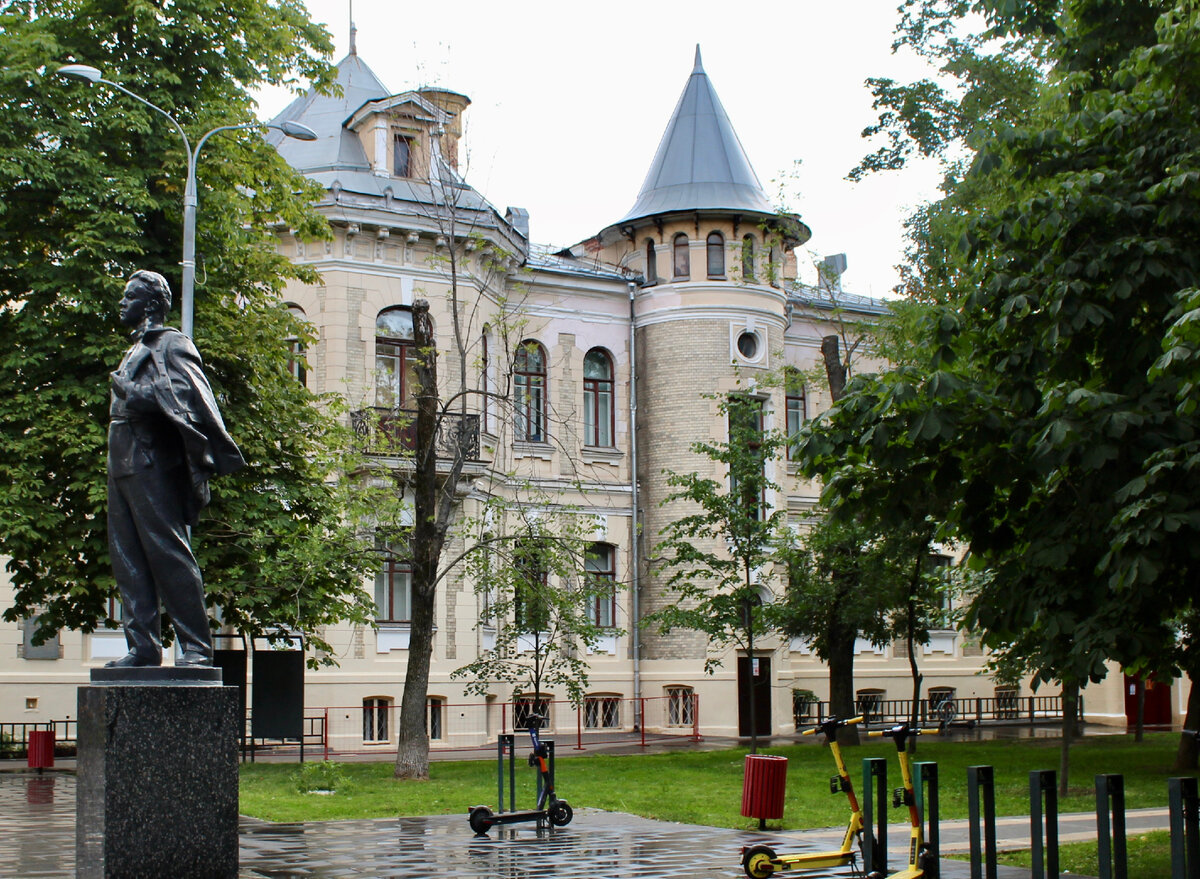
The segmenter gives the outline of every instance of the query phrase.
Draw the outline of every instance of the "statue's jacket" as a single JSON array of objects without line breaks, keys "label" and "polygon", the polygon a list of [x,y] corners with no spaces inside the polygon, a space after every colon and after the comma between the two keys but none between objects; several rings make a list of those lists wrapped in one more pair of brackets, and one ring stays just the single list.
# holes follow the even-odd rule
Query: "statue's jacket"
[{"label": "statue's jacket", "polygon": [[183,333],[171,327],[153,327],[145,331],[127,353],[116,373],[131,383],[128,393],[123,398],[114,392],[110,408],[109,475],[113,478],[132,476],[151,467],[167,468],[186,464],[191,488],[184,500],[185,521],[194,527],[201,511],[210,501],[209,478],[235,471],[246,464],[238,448],[227,432],[199,354],[191,340]]}]

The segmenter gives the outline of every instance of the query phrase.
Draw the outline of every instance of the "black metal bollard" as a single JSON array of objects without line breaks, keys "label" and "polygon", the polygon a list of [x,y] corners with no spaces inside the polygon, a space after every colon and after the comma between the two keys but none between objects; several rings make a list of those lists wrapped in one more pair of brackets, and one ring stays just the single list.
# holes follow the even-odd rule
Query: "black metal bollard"
[{"label": "black metal bollard", "polygon": [[924,835],[929,855],[924,875],[928,879],[940,879],[940,832],[937,764],[933,762],[918,762],[913,765],[914,773],[914,784],[917,801],[918,814],[922,816],[925,828]]},{"label": "black metal bollard", "polygon": [[1197,779],[1193,777],[1177,777],[1168,779],[1171,858],[1171,879],[1200,879],[1200,802]]},{"label": "black metal bollard", "polygon": [[1122,776],[1118,774],[1108,775],[1102,774],[1095,776],[1098,853],[1100,879],[1128,879],[1126,843],[1125,800]]},{"label": "black metal bollard", "polygon": [[1058,816],[1056,773],[1052,770],[1030,771],[1030,810],[1032,857],[1032,879],[1059,879]]},{"label": "black metal bollard", "polygon": [[504,803],[505,782],[504,778],[505,756],[508,756],[509,794],[509,811],[515,811],[515,736],[511,734],[499,734],[497,743],[498,814],[505,812]]},{"label": "black metal bollard", "polygon": [[[887,873],[887,803],[888,799],[887,780],[887,758],[864,758],[862,762],[863,766],[863,782],[864,862],[863,869],[864,873]],[[878,802],[878,815],[875,817],[875,806]]]},{"label": "black metal bollard", "polygon": [[[997,879],[996,817],[993,766],[972,766],[967,769],[968,780],[969,834],[971,879]],[[982,820],[982,840],[981,835],[981,816]]]}]

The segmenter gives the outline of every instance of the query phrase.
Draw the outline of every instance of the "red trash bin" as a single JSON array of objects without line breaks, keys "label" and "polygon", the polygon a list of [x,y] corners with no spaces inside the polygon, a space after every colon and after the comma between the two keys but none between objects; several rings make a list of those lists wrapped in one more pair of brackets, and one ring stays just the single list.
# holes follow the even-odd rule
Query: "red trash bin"
[{"label": "red trash bin", "polygon": [[759,818],[761,828],[765,827],[765,820],[777,820],[783,817],[786,783],[787,758],[773,755],[747,755],[745,759],[743,796],[741,810],[741,816]]},{"label": "red trash bin", "polygon": [[27,747],[27,768],[54,768],[54,730],[35,730],[30,732]]}]

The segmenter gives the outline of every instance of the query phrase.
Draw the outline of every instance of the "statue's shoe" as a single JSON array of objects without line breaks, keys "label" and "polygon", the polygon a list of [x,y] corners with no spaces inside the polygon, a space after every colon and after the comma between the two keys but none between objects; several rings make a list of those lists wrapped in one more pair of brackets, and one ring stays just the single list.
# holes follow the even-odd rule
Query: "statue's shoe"
[{"label": "statue's shoe", "polygon": [[185,651],[181,657],[175,663],[175,667],[198,667],[205,668],[212,667],[212,658],[205,654],[195,651]]},{"label": "statue's shoe", "polygon": [[161,659],[150,659],[132,652],[116,660],[110,661],[105,664],[105,668],[125,668],[148,667],[156,667],[161,665]]}]

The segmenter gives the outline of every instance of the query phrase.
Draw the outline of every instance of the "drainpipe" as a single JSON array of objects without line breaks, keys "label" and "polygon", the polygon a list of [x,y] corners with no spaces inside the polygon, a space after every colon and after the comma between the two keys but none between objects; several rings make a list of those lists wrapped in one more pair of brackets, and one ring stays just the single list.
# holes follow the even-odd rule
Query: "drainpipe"
[{"label": "drainpipe", "polygon": [[[639,500],[637,468],[637,397],[636,390],[637,370],[635,330],[635,298],[638,284],[632,281],[628,283],[630,315],[629,349],[630,353],[630,389],[629,398],[631,501],[631,532],[630,551],[631,559],[633,683],[634,706],[640,706],[642,694],[640,660],[640,566],[639,543]],[[643,727],[644,718],[640,716],[640,708],[635,708],[635,723],[638,730]]]}]

